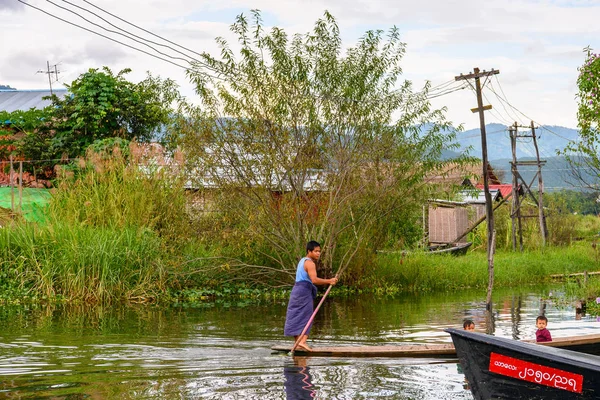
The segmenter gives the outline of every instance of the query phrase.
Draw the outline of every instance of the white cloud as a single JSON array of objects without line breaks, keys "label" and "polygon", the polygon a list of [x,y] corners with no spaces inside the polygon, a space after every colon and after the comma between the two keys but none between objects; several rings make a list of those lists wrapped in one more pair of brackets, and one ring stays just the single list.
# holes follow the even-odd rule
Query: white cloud
[{"label": "white cloud", "polygon": [[[205,51],[215,55],[220,54],[213,38],[223,35],[235,47],[235,39],[228,28],[237,13],[255,8],[262,10],[265,22],[283,27],[288,33],[307,32],[326,9],[336,17],[346,46],[352,46],[366,29],[388,29],[395,24],[400,30],[402,40],[407,43],[407,53],[402,63],[405,79],[413,80],[417,89],[428,79],[435,85],[451,80],[460,73],[468,73],[476,66],[482,69],[500,69],[499,79],[508,102],[540,123],[576,127],[576,88],[577,68],[584,60],[583,48],[588,45],[598,48],[600,0],[508,0],[501,3],[470,0],[425,0],[419,1],[359,0],[223,0],[219,2],[183,0],[138,2],[130,0],[69,1],[88,9],[128,31],[165,45],[151,45],[172,57],[184,57],[168,47],[175,47],[91,6],[95,5],[191,50],[178,49],[193,57]],[[48,76],[35,73],[46,67],[46,62],[60,63],[62,80],[69,82],[88,69],[107,65],[115,71],[128,67],[133,69],[130,80],[142,79],[147,71],[177,80],[184,95],[193,96],[193,86],[186,78],[184,69],[82,30],[13,0],[0,0],[0,15],[3,19],[3,31],[0,42],[5,57],[0,62],[0,83],[20,88],[45,88]],[[471,90],[462,90],[431,100],[436,107],[448,107],[448,118],[458,123],[464,122],[468,128],[479,126],[478,118],[470,110],[477,102]],[[42,0],[27,0],[31,4],[68,21],[79,24],[148,52],[154,52],[150,48],[90,25],[73,14]],[[495,110],[485,116],[491,122],[514,118],[502,106],[494,93],[486,93]],[[91,14],[59,0],[53,0],[56,4],[70,8],[106,27],[115,30]],[[186,65],[184,61],[171,58],[173,62]]]},{"label": "white cloud", "polygon": [[1,11],[4,10],[23,10],[25,7],[25,5],[15,0],[0,0],[0,15],[2,14]]}]

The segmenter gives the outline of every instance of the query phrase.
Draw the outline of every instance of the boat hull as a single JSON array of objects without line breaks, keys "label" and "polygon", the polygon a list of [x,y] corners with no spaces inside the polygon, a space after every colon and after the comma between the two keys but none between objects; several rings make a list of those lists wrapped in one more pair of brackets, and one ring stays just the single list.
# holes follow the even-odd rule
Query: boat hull
[{"label": "boat hull", "polygon": [[600,357],[548,346],[523,342],[455,329],[449,329],[460,363],[468,381],[475,400],[502,399],[542,399],[546,400],[559,399],[563,400],[574,399],[600,399]]}]

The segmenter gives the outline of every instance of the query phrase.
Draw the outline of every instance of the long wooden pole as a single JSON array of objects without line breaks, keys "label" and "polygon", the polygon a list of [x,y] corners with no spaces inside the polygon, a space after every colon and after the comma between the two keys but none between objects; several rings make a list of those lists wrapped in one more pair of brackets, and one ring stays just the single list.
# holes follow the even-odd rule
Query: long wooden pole
[{"label": "long wooden pole", "polygon": [[535,148],[537,161],[538,171],[537,173],[538,177],[538,206],[539,216],[540,230],[542,238],[542,245],[546,246],[548,234],[546,221],[544,213],[543,204],[543,191],[544,187],[542,175],[542,164],[540,161],[539,150],[537,144],[534,122],[531,120],[531,130],[533,142]]},{"label": "long wooden pole", "polygon": [[[489,165],[487,153],[487,142],[485,124],[484,111],[492,109],[491,105],[483,106],[482,91],[482,86],[480,80],[481,77],[488,77],[499,73],[498,69],[488,72],[484,71],[480,72],[479,68],[474,68],[473,73],[456,77],[455,80],[460,80],[475,79],[475,86],[477,98],[477,103],[478,107],[470,110],[479,113],[482,148],[483,180],[486,207],[487,239],[488,272],[489,276],[493,276],[494,266],[494,219],[493,208],[489,186]],[[493,278],[488,281],[488,288],[486,304],[487,310],[491,310],[491,297],[493,285]]]},{"label": "long wooden pole", "polygon": [[307,331],[309,327],[313,321],[322,304],[329,293],[333,285],[329,285],[325,293],[315,309],[309,320],[305,326],[302,332],[298,337],[298,338],[295,342],[290,352],[290,355],[294,356],[294,352],[296,348]]}]

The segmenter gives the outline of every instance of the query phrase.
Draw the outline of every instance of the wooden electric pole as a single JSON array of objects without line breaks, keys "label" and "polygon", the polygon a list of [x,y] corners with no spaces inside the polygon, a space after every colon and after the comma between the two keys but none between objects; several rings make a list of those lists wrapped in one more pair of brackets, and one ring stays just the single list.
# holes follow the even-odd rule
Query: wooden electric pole
[{"label": "wooden electric pole", "polygon": [[[511,219],[513,252],[517,247],[517,232],[519,237],[519,247],[521,252],[523,251],[522,228],[519,191],[519,176],[517,164],[516,142],[518,131],[516,121],[514,125],[509,127],[509,133],[511,141],[512,159],[511,167],[512,179],[512,202]],[[517,223],[514,223],[516,219]],[[518,223],[518,229],[516,228]]]},{"label": "wooden electric pole", "polygon": [[538,170],[537,169],[538,183],[538,211],[539,217],[540,229],[542,240],[542,246],[546,246],[548,233],[546,221],[544,212],[543,207],[543,188],[544,188],[542,176],[542,166],[546,163],[540,160],[539,152],[535,130],[534,122],[531,120],[531,132],[536,153],[537,164]]},{"label": "wooden electric pole", "polygon": [[491,195],[489,189],[489,167],[487,153],[487,145],[484,114],[484,111],[492,109],[491,105],[483,106],[482,93],[482,86],[480,80],[481,77],[488,77],[492,75],[499,74],[499,70],[484,71],[482,72],[476,67],[471,74],[456,76],[455,81],[474,79],[478,107],[470,110],[479,113],[482,147],[483,179],[486,208],[487,236],[488,275],[488,287],[486,303],[487,310],[491,312],[492,302],[492,292],[494,280],[494,265],[495,237],[494,222]]},{"label": "wooden electric pole", "polygon": [[[540,159],[534,123],[532,121],[530,126],[526,126],[518,125],[516,121],[513,126],[509,127],[513,160],[511,163],[512,178],[513,205],[511,214],[513,241],[513,250],[516,250],[517,244],[516,237],[518,232],[520,248],[523,252],[522,223],[522,218],[529,217],[535,217],[539,218],[540,230],[542,246],[546,245],[548,234],[546,221],[543,206],[543,188],[542,167],[545,165],[546,161]],[[536,152],[536,161],[518,161],[516,154],[516,146],[517,138],[531,138]],[[538,215],[523,215],[521,211],[521,206],[522,202],[520,198],[522,192],[524,196],[529,194],[531,198],[538,208]],[[518,170],[518,166],[537,166],[537,171],[529,184],[524,179]],[[537,198],[533,193],[531,188],[537,176],[538,180],[538,191]],[[531,129],[531,133],[519,133],[517,128],[522,128]],[[515,227],[515,219],[517,222],[517,227]]]}]

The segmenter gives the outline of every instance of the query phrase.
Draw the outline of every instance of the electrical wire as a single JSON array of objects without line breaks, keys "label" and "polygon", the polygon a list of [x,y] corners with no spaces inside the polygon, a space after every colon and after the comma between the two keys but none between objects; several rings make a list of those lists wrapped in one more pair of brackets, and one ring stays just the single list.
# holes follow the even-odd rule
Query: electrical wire
[{"label": "electrical wire", "polygon": [[183,46],[169,40],[163,37],[143,28],[107,11],[100,7],[86,0],[83,0],[84,2],[101,11],[121,21],[149,34],[167,42],[183,49],[199,56],[203,56],[202,54]]},{"label": "electrical wire", "polygon": [[[191,59],[200,65],[217,73],[219,72],[207,64],[196,58],[192,57],[187,54],[168,45],[156,42],[135,34],[112,23],[106,19],[99,15],[85,8],[71,2],[67,0],[60,0],[73,6],[89,13],[95,16],[105,22],[111,26],[124,32],[129,35],[133,36],[147,42],[160,46],[165,47],[175,52]],[[163,38],[160,39],[173,43]],[[181,59],[188,62],[190,61],[187,59]],[[158,52],[157,50],[150,46],[149,47]],[[82,18],[84,18],[78,14],[75,14]],[[121,19],[121,18],[114,16],[116,18]],[[101,27],[105,30],[107,28]],[[46,0],[48,1],[52,3],[50,0]],[[148,44],[142,43],[146,45]]]},{"label": "electrical wire", "polygon": [[[529,120],[533,121],[535,124],[539,125],[544,129],[558,137],[559,137],[572,143],[576,143],[576,142],[561,135],[555,132],[531,118],[526,115],[521,111],[511,104],[504,98],[501,96],[491,88],[490,89],[497,97],[503,101],[505,101],[507,105],[522,115]],[[498,78],[496,78],[498,80],[498,84],[499,82]]]},{"label": "electrical wire", "polygon": [[134,41],[143,45],[151,49],[157,53],[162,55],[171,59],[183,61],[187,63],[191,63],[189,59],[185,59],[181,57],[169,55],[158,50],[154,47],[144,42],[134,38],[126,34],[109,29],[90,20],[78,13],[65,7],[59,5],[55,3],[51,0],[45,0],[49,3],[55,6],[73,14],[77,16],[90,24],[100,28],[108,32],[126,37],[128,39]]},{"label": "electrical wire", "polygon": [[56,19],[84,30],[115,42],[122,45],[151,56],[174,65],[187,71],[191,71],[201,73],[210,76],[204,72],[198,71],[188,67],[184,66],[172,61],[153,54],[125,43],[82,26],[55,15],[47,11],[35,6],[28,3],[22,0],[16,0],[19,2],[27,6],[35,9]]},{"label": "electrical wire", "polygon": [[[519,120],[520,123],[523,124],[518,115],[519,114],[513,114],[511,115],[506,109],[504,105],[503,98],[499,97],[498,95],[494,89],[494,86],[492,81],[490,81],[490,83],[489,90],[500,100],[502,105],[509,116],[514,117],[515,121]],[[506,96],[501,85],[497,75],[495,75],[496,82],[497,82],[507,104]]]}]

